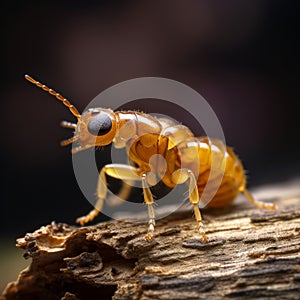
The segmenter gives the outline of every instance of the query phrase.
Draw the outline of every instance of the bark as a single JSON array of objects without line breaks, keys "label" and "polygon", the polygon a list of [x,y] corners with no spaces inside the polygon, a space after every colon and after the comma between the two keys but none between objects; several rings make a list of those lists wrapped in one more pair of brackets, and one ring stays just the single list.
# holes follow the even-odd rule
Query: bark
[{"label": "bark", "polygon": [[209,240],[208,244],[203,244],[195,234],[196,225],[191,210],[182,209],[157,222],[155,237],[150,243],[144,239],[147,227],[144,223],[124,221],[110,221],[93,226],[77,227],[53,222],[17,240],[17,246],[25,250],[24,257],[32,259],[30,267],[21,272],[17,281],[9,284],[0,299],[62,299],[66,300],[85,299],[113,299],[117,300],[136,299],[300,299],[300,196],[299,182],[292,186],[296,192],[293,196],[289,193],[291,186],[283,186],[276,190],[266,187],[257,192],[257,197],[264,194],[278,205],[278,210],[272,213],[253,207],[242,197],[232,206],[222,209],[206,209],[202,211],[205,227]]}]

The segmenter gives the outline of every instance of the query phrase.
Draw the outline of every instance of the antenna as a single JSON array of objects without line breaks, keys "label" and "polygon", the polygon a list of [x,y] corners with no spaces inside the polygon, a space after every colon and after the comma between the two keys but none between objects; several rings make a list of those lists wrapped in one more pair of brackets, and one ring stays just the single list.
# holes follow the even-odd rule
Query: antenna
[{"label": "antenna", "polygon": [[82,117],[74,105],[71,104],[68,100],[58,93],[52,89],[41,83],[37,81],[28,75],[25,75],[25,79],[32,83],[33,84],[47,92],[63,103],[78,120]]}]

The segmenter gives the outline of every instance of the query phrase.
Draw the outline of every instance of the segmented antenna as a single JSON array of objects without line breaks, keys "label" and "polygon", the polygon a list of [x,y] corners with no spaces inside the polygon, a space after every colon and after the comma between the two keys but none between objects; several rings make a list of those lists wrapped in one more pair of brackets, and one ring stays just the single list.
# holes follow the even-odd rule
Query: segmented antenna
[{"label": "segmented antenna", "polygon": [[34,79],[28,75],[25,75],[25,79],[47,92],[63,103],[77,119],[80,119],[81,115],[80,114],[74,105],[71,104],[68,100],[58,93],[52,89],[43,84],[42,84]]}]

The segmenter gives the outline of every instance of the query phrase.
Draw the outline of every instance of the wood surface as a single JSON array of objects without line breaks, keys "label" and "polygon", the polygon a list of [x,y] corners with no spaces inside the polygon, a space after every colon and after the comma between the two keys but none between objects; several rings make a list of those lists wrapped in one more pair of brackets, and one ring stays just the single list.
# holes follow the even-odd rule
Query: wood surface
[{"label": "wood surface", "polygon": [[66,300],[85,299],[113,299],[117,300],[144,299],[300,299],[300,185],[298,180],[292,183],[260,188],[253,194],[258,198],[277,203],[278,210],[273,213],[256,208],[246,201],[245,197],[239,197],[232,206],[222,209],[202,209],[204,223],[209,242],[204,245],[195,234],[196,226],[191,209],[182,209],[158,221],[154,238],[150,243],[144,239],[147,228],[146,223],[123,221],[111,221],[98,224],[94,226],[78,227],[53,222],[17,240],[17,247],[24,249],[24,257],[32,259],[30,267],[21,272],[17,281],[9,284],[0,298],[4,300],[17,299],[62,299]]}]

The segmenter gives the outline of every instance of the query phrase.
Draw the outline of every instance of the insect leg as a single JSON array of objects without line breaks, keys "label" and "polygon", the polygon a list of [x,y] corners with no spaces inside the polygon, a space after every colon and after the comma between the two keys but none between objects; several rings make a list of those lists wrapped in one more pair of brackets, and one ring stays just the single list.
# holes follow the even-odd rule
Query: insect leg
[{"label": "insect leg", "polygon": [[81,225],[83,225],[91,221],[98,215],[101,210],[103,206],[104,200],[106,196],[107,192],[107,185],[105,173],[105,167],[103,167],[100,172],[99,179],[98,177],[97,194],[97,198],[98,198],[93,210],[90,211],[87,215],[77,218],[76,222],[80,224]]},{"label": "insect leg", "polygon": [[107,193],[107,188],[106,175],[110,176],[114,178],[122,180],[137,181],[142,181],[142,186],[144,194],[144,200],[148,207],[149,225],[147,234],[145,238],[146,240],[150,241],[153,235],[155,222],[155,216],[153,206],[152,207],[154,200],[150,188],[147,182],[147,175],[143,173],[142,177],[139,175],[140,171],[138,168],[133,167],[129,165],[119,164],[109,164],[104,166],[101,170],[98,182],[97,191],[98,200],[97,201],[94,209],[90,213],[85,216],[78,218],[76,221],[82,225],[93,220],[97,216],[101,210],[105,198]]},{"label": "insect leg", "polygon": [[148,211],[149,223],[147,235],[145,237],[146,240],[149,241],[152,239],[154,231],[155,221],[155,215],[153,207],[154,200],[149,186],[147,182],[147,176],[148,175],[144,174],[142,176],[142,185],[144,196],[144,200],[148,207]]},{"label": "insect leg", "polygon": [[276,205],[272,203],[267,203],[254,199],[254,198],[251,194],[246,188],[242,188],[241,190],[244,194],[250,203],[251,203],[260,208],[267,209],[273,211],[277,210],[276,209]]},{"label": "insect leg", "polygon": [[142,181],[142,185],[144,196],[144,200],[148,207],[149,224],[148,231],[147,235],[146,235],[145,239],[149,241],[151,240],[153,235],[155,222],[155,217],[153,208],[153,204],[154,200],[149,186],[147,180],[147,174],[143,174],[142,177],[139,175],[140,171],[139,169],[129,165],[121,164],[111,164],[105,166],[105,173],[110,176],[122,180]]},{"label": "insect leg", "polygon": [[134,181],[127,180],[125,183],[123,180],[121,188],[117,195],[111,195],[108,199],[107,204],[108,202],[108,205],[113,207],[116,206],[121,205],[123,201],[127,200],[129,196],[132,189],[132,186],[134,186]]},{"label": "insect leg", "polygon": [[142,185],[144,197],[144,200],[148,207],[149,224],[147,236],[146,234],[145,239],[150,241],[153,235],[155,223],[155,218],[153,206],[152,207],[154,200],[150,188],[147,181],[147,174],[143,174],[142,177],[139,175],[140,171],[139,169],[129,165],[119,164],[111,164],[105,166],[105,173],[110,176],[122,180],[131,180],[142,181]]},{"label": "insect leg", "polygon": [[144,200],[148,207],[149,225],[147,234],[145,238],[149,241],[151,240],[153,235],[155,222],[155,218],[154,211],[152,205],[154,201],[152,196],[151,191],[146,179],[147,175],[143,173],[142,177],[139,175],[140,171],[139,169],[128,165],[116,164],[109,164],[104,166],[101,170],[98,183],[97,189],[97,193],[98,199],[96,203],[95,208],[85,216],[78,218],[76,221],[82,225],[91,221],[98,215],[102,208],[104,200],[106,196],[107,192],[107,188],[106,175],[122,180],[136,181],[134,180],[142,181],[142,185],[144,194]]},{"label": "insect leg", "polygon": [[148,242],[152,239],[154,230],[155,222],[155,216],[153,206],[152,206],[154,202],[152,194],[149,186],[147,180],[147,174],[143,174],[142,177],[139,175],[140,171],[139,169],[129,165],[121,164],[111,164],[105,166],[106,174],[115,178],[122,180],[133,180],[142,181],[142,185],[144,197],[144,200],[148,207],[149,224],[147,236],[146,234],[145,238]]},{"label": "insect leg", "polygon": [[208,240],[203,227],[201,212],[200,212],[198,204],[200,199],[199,196],[196,179],[192,171],[188,169],[179,169],[172,174],[172,179],[175,183],[180,184],[188,181],[189,179],[189,197],[190,201],[193,205],[194,214],[198,225],[198,232],[204,244],[208,241]]},{"label": "insect leg", "polygon": [[103,167],[100,172],[96,193],[98,199],[95,205],[95,208],[85,216],[79,218],[75,221],[82,225],[91,221],[98,215],[102,208],[107,192],[107,186],[106,175],[122,180],[127,180],[132,181],[137,180],[141,181],[141,177],[138,175],[139,169],[128,165],[118,164],[108,164]]}]

